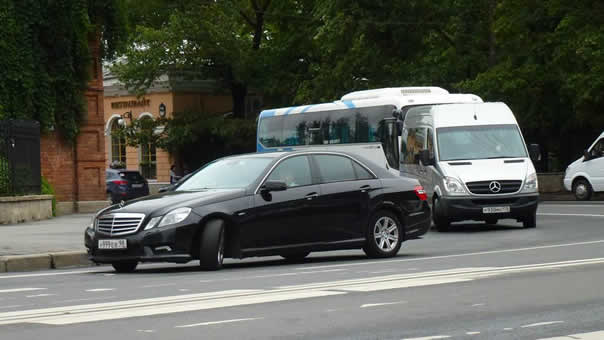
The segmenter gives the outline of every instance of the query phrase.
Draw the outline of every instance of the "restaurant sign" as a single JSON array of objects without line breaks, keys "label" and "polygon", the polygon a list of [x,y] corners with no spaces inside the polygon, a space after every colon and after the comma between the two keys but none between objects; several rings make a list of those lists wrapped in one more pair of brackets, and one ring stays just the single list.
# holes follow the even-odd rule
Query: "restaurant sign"
[{"label": "restaurant sign", "polygon": [[146,99],[142,98],[144,99],[126,101],[112,102],[111,105],[112,109],[116,109],[129,108],[135,107],[148,106],[150,105],[150,99]]}]

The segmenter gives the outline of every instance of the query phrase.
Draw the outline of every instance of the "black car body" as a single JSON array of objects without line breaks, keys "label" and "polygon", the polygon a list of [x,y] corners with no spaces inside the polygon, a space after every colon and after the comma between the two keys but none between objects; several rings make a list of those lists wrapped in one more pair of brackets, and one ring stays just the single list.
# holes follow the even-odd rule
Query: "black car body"
[{"label": "black car body", "polygon": [[108,197],[114,204],[122,201],[125,201],[149,195],[149,188],[148,183],[144,177],[136,170],[114,169],[106,169],[106,189]]},{"label": "black car body", "polygon": [[241,258],[253,256],[280,255],[289,259],[304,258],[310,251],[363,248],[370,257],[386,257],[395,256],[404,240],[416,238],[426,233],[430,226],[430,210],[425,193],[417,180],[393,175],[386,170],[360,157],[340,152],[300,152],[250,154],[223,158],[206,165],[173,191],[155,195],[112,206],[98,212],[85,233],[85,243],[91,260],[98,263],[112,263],[117,271],[133,271],[138,262],[172,262],[183,263],[199,258],[202,268],[217,269],[221,267],[223,257]]}]

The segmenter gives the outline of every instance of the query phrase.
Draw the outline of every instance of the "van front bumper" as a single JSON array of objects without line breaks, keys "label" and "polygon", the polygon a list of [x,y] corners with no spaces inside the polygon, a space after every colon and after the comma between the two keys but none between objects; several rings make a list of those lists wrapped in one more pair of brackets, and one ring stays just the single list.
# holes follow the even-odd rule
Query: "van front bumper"
[{"label": "van front bumper", "polygon": [[[439,200],[438,214],[445,217],[452,222],[468,220],[484,221],[492,219],[514,219],[521,221],[527,217],[535,214],[538,206],[539,194],[527,194],[529,195],[500,197],[464,197],[460,198],[444,197]],[[484,213],[482,209],[488,207],[509,207],[509,212],[501,213]]]}]

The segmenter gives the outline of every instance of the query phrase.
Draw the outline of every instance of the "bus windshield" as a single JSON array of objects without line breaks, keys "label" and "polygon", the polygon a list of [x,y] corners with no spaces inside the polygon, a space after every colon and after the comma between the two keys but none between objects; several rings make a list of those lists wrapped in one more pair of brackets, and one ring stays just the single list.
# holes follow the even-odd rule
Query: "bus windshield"
[{"label": "bus windshield", "polygon": [[522,158],[527,157],[525,146],[517,126],[512,124],[507,125],[494,125],[472,126],[449,127],[437,129],[437,136],[440,161],[466,160],[481,159],[508,158]]}]

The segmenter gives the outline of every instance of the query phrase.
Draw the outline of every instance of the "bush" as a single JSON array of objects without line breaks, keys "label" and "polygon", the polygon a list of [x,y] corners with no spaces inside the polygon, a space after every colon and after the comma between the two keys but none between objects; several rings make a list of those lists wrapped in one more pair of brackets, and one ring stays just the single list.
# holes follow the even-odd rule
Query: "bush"
[{"label": "bush", "polygon": [[56,217],[56,201],[55,192],[53,187],[42,175],[41,180],[41,193],[44,195],[53,195],[52,202],[52,215]]}]

